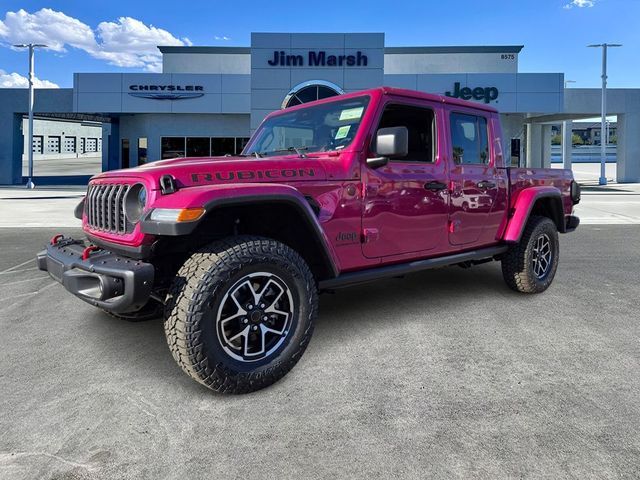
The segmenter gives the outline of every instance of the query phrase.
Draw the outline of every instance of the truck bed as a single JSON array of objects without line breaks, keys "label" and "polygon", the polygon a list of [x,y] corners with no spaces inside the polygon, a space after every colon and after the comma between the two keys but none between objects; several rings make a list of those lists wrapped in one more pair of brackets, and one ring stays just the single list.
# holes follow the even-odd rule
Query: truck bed
[{"label": "truck bed", "polygon": [[552,186],[558,188],[561,193],[565,212],[571,212],[573,205],[570,194],[571,184],[573,178],[571,170],[566,169],[544,168],[509,168],[510,194],[510,206],[514,206],[519,194],[525,189],[532,186]]}]

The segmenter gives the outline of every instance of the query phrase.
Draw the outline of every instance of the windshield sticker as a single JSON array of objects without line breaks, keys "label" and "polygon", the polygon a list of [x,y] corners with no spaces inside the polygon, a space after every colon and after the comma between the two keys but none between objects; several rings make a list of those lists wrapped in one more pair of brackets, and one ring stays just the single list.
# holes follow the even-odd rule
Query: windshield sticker
[{"label": "windshield sticker", "polygon": [[350,129],[350,125],[346,125],[339,128],[338,129],[335,138],[336,140],[346,138]]},{"label": "windshield sticker", "polygon": [[343,110],[341,111],[339,119],[340,121],[349,120],[355,120],[359,119],[362,115],[364,108],[365,107],[355,107],[357,108],[352,108]]}]

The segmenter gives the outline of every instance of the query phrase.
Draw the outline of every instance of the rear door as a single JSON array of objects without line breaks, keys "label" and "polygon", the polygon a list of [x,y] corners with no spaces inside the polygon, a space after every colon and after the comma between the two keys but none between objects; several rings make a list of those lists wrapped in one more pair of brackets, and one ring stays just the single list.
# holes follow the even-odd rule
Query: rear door
[{"label": "rear door", "polygon": [[[390,159],[387,165],[373,170],[365,164],[363,168],[364,197],[362,219],[364,236],[363,253],[366,257],[372,258],[411,253],[418,255],[428,252],[434,252],[446,242],[446,234],[448,211],[446,167],[438,149],[436,122],[442,114],[441,109],[426,102],[409,103],[405,100],[391,98],[385,103],[371,134],[374,139],[378,128],[406,126],[409,134],[409,150],[407,156]],[[375,156],[375,151],[369,151],[368,156]]]},{"label": "rear door", "polygon": [[451,153],[450,183],[449,241],[453,245],[479,246],[493,241],[502,219],[502,210],[495,206],[500,203],[500,192],[504,192],[506,187],[504,179],[496,167],[492,132],[490,112],[479,112],[475,110],[459,109],[448,109],[448,123]]}]

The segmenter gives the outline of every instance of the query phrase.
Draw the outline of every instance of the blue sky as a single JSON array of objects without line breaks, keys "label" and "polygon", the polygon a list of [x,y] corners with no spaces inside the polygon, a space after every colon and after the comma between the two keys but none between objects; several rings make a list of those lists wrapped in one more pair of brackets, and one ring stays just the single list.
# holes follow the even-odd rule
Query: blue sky
[{"label": "blue sky", "polygon": [[571,87],[596,87],[600,85],[600,51],[586,48],[589,43],[623,43],[624,47],[611,51],[609,61],[609,86],[640,88],[640,0],[470,0],[444,1],[418,0],[389,2],[355,1],[327,2],[279,1],[262,2],[196,1],[191,2],[148,0],[95,2],[90,0],[45,1],[37,0],[3,0],[0,5],[0,86],[23,85],[26,66],[26,54],[7,48],[12,42],[45,41],[55,49],[37,54],[37,75],[45,87],[50,82],[62,87],[72,87],[72,72],[157,71],[160,66],[156,43],[175,44],[249,46],[251,31],[334,32],[386,32],[386,46],[477,45],[525,45],[519,61],[520,72],[564,72],[565,78],[577,81]]}]

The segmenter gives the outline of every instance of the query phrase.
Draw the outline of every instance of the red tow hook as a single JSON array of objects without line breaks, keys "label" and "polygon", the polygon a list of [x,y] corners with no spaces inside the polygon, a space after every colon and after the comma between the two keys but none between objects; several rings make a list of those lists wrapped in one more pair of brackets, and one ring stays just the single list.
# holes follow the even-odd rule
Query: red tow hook
[{"label": "red tow hook", "polygon": [[51,245],[55,245],[62,239],[64,239],[64,235],[60,234],[56,234],[58,235],[55,235],[51,238],[50,243]]},{"label": "red tow hook", "polygon": [[100,248],[94,245],[92,245],[87,247],[83,250],[82,257],[81,257],[83,261],[88,259],[90,257],[91,253],[95,251],[100,250]]}]

